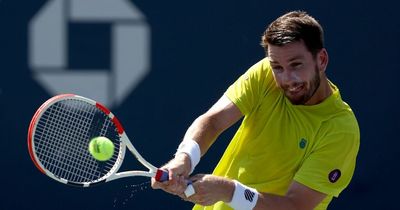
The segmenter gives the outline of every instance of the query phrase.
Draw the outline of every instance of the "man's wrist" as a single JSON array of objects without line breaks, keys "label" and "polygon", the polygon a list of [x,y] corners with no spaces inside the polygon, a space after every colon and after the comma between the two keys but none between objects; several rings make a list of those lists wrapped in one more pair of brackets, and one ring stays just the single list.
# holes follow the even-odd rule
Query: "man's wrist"
[{"label": "man's wrist", "polygon": [[184,139],[179,146],[175,155],[176,156],[179,154],[184,153],[188,155],[190,160],[191,166],[189,174],[191,174],[194,170],[196,166],[199,162],[201,157],[201,153],[200,148],[198,144],[195,140],[189,139]]},{"label": "man's wrist", "polygon": [[256,205],[258,198],[258,193],[256,189],[247,186],[235,180],[233,181],[235,185],[235,186],[231,201],[227,204],[234,209],[241,210],[252,210]]},{"label": "man's wrist", "polygon": [[226,179],[225,182],[225,187],[226,191],[225,193],[226,197],[223,199],[221,200],[226,203],[232,202],[230,201],[232,200],[235,190],[235,184],[234,180],[228,179]]}]

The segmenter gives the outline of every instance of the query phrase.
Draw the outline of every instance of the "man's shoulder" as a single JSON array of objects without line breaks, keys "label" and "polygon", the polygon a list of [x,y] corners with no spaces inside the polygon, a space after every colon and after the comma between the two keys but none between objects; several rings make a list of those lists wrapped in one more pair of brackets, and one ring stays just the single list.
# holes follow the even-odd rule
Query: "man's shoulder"
[{"label": "man's shoulder", "polygon": [[351,110],[350,108],[348,109],[342,109],[323,122],[321,126],[321,129],[326,131],[329,133],[351,133],[358,136],[359,134],[359,127],[358,122],[354,114]]}]

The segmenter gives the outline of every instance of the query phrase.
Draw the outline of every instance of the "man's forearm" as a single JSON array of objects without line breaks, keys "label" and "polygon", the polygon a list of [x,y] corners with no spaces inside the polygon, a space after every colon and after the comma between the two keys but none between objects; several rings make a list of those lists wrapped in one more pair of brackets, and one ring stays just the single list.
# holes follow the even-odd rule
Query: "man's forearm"
[{"label": "man's forearm", "polygon": [[184,139],[191,139],[197,142],[200,148],[201,154],[202,155],[204,155],[217,138],[223,131],[224,130],[219,130],[214,124],[212,118],[205,114],[200,116],[194,121],[185,134]]}]

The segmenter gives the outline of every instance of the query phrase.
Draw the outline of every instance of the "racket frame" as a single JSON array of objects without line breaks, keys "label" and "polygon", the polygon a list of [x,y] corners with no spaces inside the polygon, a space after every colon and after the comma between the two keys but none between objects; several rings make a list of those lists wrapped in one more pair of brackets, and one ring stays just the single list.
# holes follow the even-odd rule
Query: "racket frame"
[{"label": "racket frame", "polygon": [[[67,185],[87,187],[114,180],[121,178],[133,176],[139,176],[152,177],[159,181],[164,181],[168,180],[168,172],[159,169],[151,164],[143,158],[133,145],[127,136],[120,122],[111,111],[101,104],[93,100],[73,94],[60,94],[49,99],[43,104],[39,108],[34,115],[29,126],[27,142],[30,156],[34,164],[39,170],[39,171],[55,180]],[[49,107],[58,102],[64,100],[68,100],[71,99],[81,100],[95,106],[109,117],[116,126],[120,141],[119,151],[117,159],[113,166],[107,174],[96,180],[88,182],[77,183],[71,182],[63,178],[56,176],[45,168],[36,154],[35,145],[33,142],[38,121]],[[126,152],[126,148],[128,148],[138,161],[150,171],[135,170],[120,172],[118,171],[122,164]]]}]

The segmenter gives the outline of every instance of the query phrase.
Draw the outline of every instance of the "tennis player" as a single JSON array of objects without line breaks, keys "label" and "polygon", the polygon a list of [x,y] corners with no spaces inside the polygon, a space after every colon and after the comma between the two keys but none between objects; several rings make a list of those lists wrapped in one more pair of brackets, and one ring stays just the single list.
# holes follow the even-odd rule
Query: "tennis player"
[{"label": "tennis player", "polygon": [[[324,46],[323,29],[315,19],[303,11],[294,11],[283,15],[271,23],[262,36],[262,44],[268,56],[254,65],[231,85],[214,106],[196,119],[188,129],[173,159],[164,166],[170,173],[170,181],[163,183],[153,182],[152,186],[180,196],[184,199],[196,203],[194,210],[207,209],[221,210],[230,209],[244,210],[251,209],[326,209],[333,197],[337,197],[348,186],[354,171],[359,145],[359,129],[357,121],[350,107],[342,100],[338,87],[328,79],[325,72],[328,64],[328,54]],[[188,198],[183,195],[187,179],[205,153],[221,133],[242,118],[242,123],[212,174],[198,174],[191,177],[196,193]]]}]

